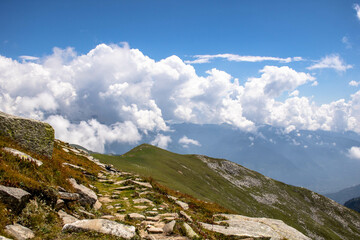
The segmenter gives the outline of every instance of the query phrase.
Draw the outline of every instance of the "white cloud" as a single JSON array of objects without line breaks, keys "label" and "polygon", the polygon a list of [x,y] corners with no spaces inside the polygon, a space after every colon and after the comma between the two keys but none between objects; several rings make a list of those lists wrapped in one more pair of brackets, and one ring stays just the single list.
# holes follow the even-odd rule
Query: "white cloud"
[{"label": "white cloud", "polygon": [[168,144],[172,142],[171,138],[170,136],[166,136],[162,134],[158,134],[155,138],[151,143],[151,144],[159,147],[165,149],[167,148]]},{"label": "white cloud", "polygon": [[20,56],[18,57],[24,61],[35,61],[40,59],[38,57],[30,56],[22,55],[24,56]]},{"label": "white cloud", "polygon": [[354,6],[353,7],[356,12],[357,17],[360,21],[360,8],[359,4],[354,4]]},{"label": "white cloud", "polygon": [[348,49],[352,48],[352,44],[350,42],[348,37],[346,36],[345,35],[342,39],[342,43],[344,44],[347,49]]},{"label": "white cloud", "polygon": [[182,145],[184,148],[188,148],[189,146],[190,145],[200,146],[198,147],[202,146],[201,145],[197,140],[191,139],[186,136],[184,136],[180,139],[179,139],[178,143]]},{"label": "white cloud", "polygon": [[346,63],[338,56],[340,55],[328,55],[330,56],[326,56],[320,60],[316,63],[306,69],[312,70],[317,69],[329,68],[334,69],[338,71],[343,71],[343,72],[353,67],[352,65],[346,65]]},{"label": "white cloud", "polygon": [[360,147],[356,147],[355,146],[351,147],[348,151],[348,156],[351,158],[360,160]]},{"label": "white cloud", "polygon": [[349,82],[349,85],[352,86],[356,87],[360,85],[360,81],[358,82],[357,82],[353,80]]},{"label": "white cloud", "polygon": [[[158,135],[154,144],[165,147],[171,139],[165,133],[170,130],[166,122],[189,122],[197,124],[216,124],[227,123],[246,131],[255,131],[258,125],[267,124],[292,129],[318,129],[339,131],[350,130],[360,132],[360,91],[352,95],[348,102],[342,99],[326,104],[318,105],[307,97],[299,97],[298,87],[308,84],[315,85],[317,80],[309,73],[299,72],[289,67],[265,66],[256,76],[246,79],[244,83],[225,72],[214,68],[207,71],[205,76],[199,76],[193,66],[187,64],[175,55],[156,62],[137,49],[130,49],[128,45],[123,46],[100,44],[86,54],[79,55],[71,48],[63,49],[55,49],[53,54],[33,62],[20,62],[0,55],[0,111],[43,120],[50,119],[52,124],[56,125],[57,137],[63,140],[82,144],[92,150],[103,151],[106,144],[114,142],[136,142],[141,140],[141,135],[150,133]],[[115,132],[125,137],[115,137]],[[129,132],[124,128],[129,127]]]},{"label": "white cloud", "polygon": [[243,62],[253,62],[272,61],[276,61],[284,63],[288,63],[294,61],[303,61],[303,57],[295,57],[281,58],[277,57],[261,56],[244,56],[233,54],[216,54],[214,55],[198,55],[192,56],[196,59],[194,60],[188,60],[184,63],[193,64],[208,63],[212,60],[216,58],[220,58],[225,59],[228,61]]},{"label": "white cloud", "polygon": [[86,121],[82,121],[78,124],[73,124],[68,120],[61,116],[57,115],[52,115],[45,121],[53,126],[55,130],[56,138],[62,139],[68,142],[78,144],[94,151],[103,153],[105,150],[105,145],[108,143],[118,142],[121,143],[135,143],[139,141],[141,137],[136,127],[132,122],[126,121],[122,123],[117,123],[107,126],[98,122],[97,120],[93,119]]}]

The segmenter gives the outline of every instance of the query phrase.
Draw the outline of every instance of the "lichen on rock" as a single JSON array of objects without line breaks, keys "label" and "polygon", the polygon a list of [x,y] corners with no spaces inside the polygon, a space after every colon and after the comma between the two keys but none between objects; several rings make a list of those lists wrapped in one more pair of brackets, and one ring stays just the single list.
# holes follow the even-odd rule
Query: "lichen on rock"
[{"label": "lichen on rock", "polygon": [[39,121],[15,116],[0,112],[0,136],[4,136],[8,137],[12,139],[28,150],[45,156],[51,158],[52,156],[54,144],[54,130],[49,124]]}]

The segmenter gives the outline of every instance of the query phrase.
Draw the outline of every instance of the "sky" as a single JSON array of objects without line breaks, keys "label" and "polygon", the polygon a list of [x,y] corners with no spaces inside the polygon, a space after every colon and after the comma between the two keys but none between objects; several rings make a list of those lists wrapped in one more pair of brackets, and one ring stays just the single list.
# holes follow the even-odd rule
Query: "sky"
[{"label": "sky", "polygon": [[[199,124],[229,124],[242,131],[256,131],[257,127],[266,124],[284,128],[287,132],[298,129],[360,132],[360,2],[343,0],[311,1],[261,1],[257,0],[231,1],[181,1],[177,0],[157,1],[87,0],[67,1],[33,1],[1,0],[0,5],[0,111],[46,121],[54,126],[57,138],[82,145],[96,151],[104,152],[106,143],[137,143],[150,132],[158,134],[152,143],[164,147],[171,140],[167,134],[171,130],[171,124],[184,122]],[[184,136],[182,141],[191,144],[201,144]]]}]

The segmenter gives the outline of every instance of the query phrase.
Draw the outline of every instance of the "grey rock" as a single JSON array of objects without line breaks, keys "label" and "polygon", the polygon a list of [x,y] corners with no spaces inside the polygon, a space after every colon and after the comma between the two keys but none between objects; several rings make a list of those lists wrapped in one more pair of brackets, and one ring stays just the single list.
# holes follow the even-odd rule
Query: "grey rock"
[{"label": "grey rock", "polygon": [[29,239],[35,237],[35,236],[32,230],[23,226],[19,224],[14,224],[12,225],[7,225],[5,228],[5,232],[13,237],[18,240],[22,240]]},{"label": "grey rock", "polygon": [[0,240],[12,240],[3,236],[0,236]]},{"label": "grey rock", "polygon": [[199,237],[197,233],[195,233],[195,232],[187,223],[183,223],[183,225],[185,229],[186,233],[186,237],[187,235],[190,239],[197,238]]},{"label": "grey rock", "polygon": [[131,213],[129,215],[128,213],[128,217],[131,219],[136,220],[144,220],[145,218],[145,216],[137,213]]},{"label": "grey rock", "polygon": [[186,220],[190,222],[193,222],[192,218],[190,217],[192,216],[190,216],[183,211],[180,211],[180,216],[181,214],[184,218],[185,217]]},{"label": "grey rock", "polygon": [[134,226],[130,226],[118,223],[117,222],[105,219],[90,219],[92,220],[86,219],[88,220],[80,220],[70,224],[66,224],[63,228],[63,231],[70,232],[93,231],[99,232],[101,233],[108,234],[127,239],[132,239],[135,235],[135,228]]},{"label": "grey rock", "polygon": [[87,211],[80,209],[77,211],[84,216],[86,217],[84,218],[95,218],[95,215]]},{"label": "grey rock", "polygon": [[200,223],[202,227],[208,230],[224,234],[224,235],[229,236],[247,237],[254,238],[269,238],[272,240],[290,239],[303,240],[309,240],[311,239],[300,232],[293,228],[287,225],[280,220],[265,218],[252,218],[239,215],[225,214],[219,214],[228,220],[220,221],[227,223],[229,226],[218,225],[212,224]]},{"label": "grey rock", "polygon": [[163,229],[164,233],[169,234],[171,234],[173,232],[175,224],[176,224],[176,221],[174,220],[166,224],[165,225]]},{"label": "grey rock", "polygon": [[76,180],[72,178],[70,178],[69,181],[76,191],[80,194],[81,198],[79,200],[80,204],[84,205],[88,205],[93,206],[96,202],[98,200],[95,192],[81,184],[77,184]]},{"label": "grey rock", "polygon": [[93,207],[95,210],[99,210],[102,206],[101,202],[97,200],[93,206]]},{"label": "grey rock", "polygon": [[61,199],[58,199],[56,203],[54,208],[56,209],[54,210],[58,210],[64,207],[65,206],[65,202]]},{"label": "grey rock", "polygon": [[84,171],[86,171],[86,169],[82,167],[72,164],[68,163],[64,162],[66,163],[62,163],[63,166],[68,166],[73,168],[76,169]]},{"label": "grey rock", "polygon": [[41,166],[43,163],[43,162],[39,160],[34,158],[29,155],[18,150],[12,148],[4,147],[3,150],[12,154],[15,156],[16,156],[20,158],[36,164],[37,166]]},{"label": "grey rock", "polygon": [[150,200],[145,198],[141,198],[139,199],[135,199],[133,200],[134,204],[144,203],[148,203],[150,205],[154,206],[154,203]]},{"label": "grey rock", "polygon": [[128,180],[131,182],[138,185],[149,188],[152,188],[152,185],[149,183],[145,182],[141,182],[133,180]]},{"label": "grey rock", "polygon": [[62,220],[63,224],[67,224],[75,222],[79,220],[79,219],[61,210],[58,213],[59,216]]},{"label": "grey rock", "polygon": [[185,210],[188,210],[189,208],[188,204],[179,200],[178,200],[174,202],[176,202],[176,204],[177,204]]},{"label": "grey rock", "polygon": [[75,201],[79,200],[80,199],[80,195],[77,193],[61,192],[62,191],[58,192],[59,194],[59,198],[64,200]]},{"label": "grey rock", "polygon": [[0,112],[0,135],[5,136],[11,138],[28,150],[41,154],[51,159],[54,145],[54,130],[49,124],[35,120],[19,117]]},{"label": "grey rock", "polygon": [[0,186],[0,201],[15,211],[19,211],[23,208],[24,208],[26,204],[29,200],[31,196],[31,194],[24,190],[19,188],[8,187],[1,185]]},{"label": "grey rock", "polygon": [[161,228],[151,227],[150,226],[147,230],[148,233],[153,234],[159,234],[163,233],[163,229]]}]

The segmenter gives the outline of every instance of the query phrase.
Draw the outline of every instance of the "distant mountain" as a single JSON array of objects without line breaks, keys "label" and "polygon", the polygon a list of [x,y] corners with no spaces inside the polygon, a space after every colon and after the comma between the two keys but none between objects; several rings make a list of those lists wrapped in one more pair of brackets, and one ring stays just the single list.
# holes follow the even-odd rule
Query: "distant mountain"
[{"label": "distant mountain", "polygon": [[360,213],[360,197],[356,198],[354,198],[348,201],[344,204],[345,206],[356,211]]},{"label": "distant mountain", "polygon": [[[256,133],[245,132],[228,125],[174,124],[170,125],[171,131],[162,134],[170,136],[172,141],[168,144],[167,149],[171,151],[183,154],[194,153],[221,158],[225,158],[270,177],[293,185],[305,187],[317,192],[324,193],[334,192],[360,183],[360,161],[349,157],[348,150],[354,146],[360,147],[360,136],[353,132],[346,132],[342,133],[323,131],[296,130],[288,133],[282,128],[272,127],[266,125],[258,129]],[[112,144],[106,147],[107,152],[121,154],[131,150],[135,145]],[[198,141],[198,145],[190,144],[180,144],[179,140],[184,137]],[[155,137],[156,133],[148,133],[143,139],[143,143],[150,143]]]},{"label": "distant mountain", "polygon": [[350,210],[339,204],[321,195],[306,189],[285,184],[264,176],[235,163],[222,159],[216,159],[200,155],[180,155],[149,145],[143,144],[120,156],[113,156],[98,154],[92,154],[103,163],[112,164],[119,169],[138,174],[142,176],[149,177],[171,189],[187,194],[204,201],[214,202],[238,214],[253,217],[263,217],[279,219],[313,239],[360,239],[360,214]]},{"label": "distant mountain", "polygon": [[358,185],[344,189],[334,193],[325,194],[325,196],[341,204],[344,204],[349,200],[360,196],[360,184]]}]

